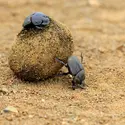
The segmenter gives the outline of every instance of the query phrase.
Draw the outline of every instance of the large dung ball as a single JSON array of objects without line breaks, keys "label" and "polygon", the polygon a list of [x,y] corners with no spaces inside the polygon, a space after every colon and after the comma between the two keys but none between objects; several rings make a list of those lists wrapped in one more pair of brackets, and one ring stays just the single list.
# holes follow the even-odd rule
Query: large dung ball
[{"label": "large dung ball", "polygon": [[67,28],[67,27],[60,23],[50,18],[50,22],[49,25],[48,25],[42,29],[32,28],[25,29],[25,28],[18,34],[14,44],[10,53],[9,59],[9,63],[10,67],[17,76],[22,79],[25,80],[31,81],[36,80],[42,80],[51,77],[59,71],[59,70],[62,66],[60,63],[55,61],[56,56],[57,57],[65,62],[67,61],[68,57],[72,55],[73,51],[73,40],[70,32]]}]

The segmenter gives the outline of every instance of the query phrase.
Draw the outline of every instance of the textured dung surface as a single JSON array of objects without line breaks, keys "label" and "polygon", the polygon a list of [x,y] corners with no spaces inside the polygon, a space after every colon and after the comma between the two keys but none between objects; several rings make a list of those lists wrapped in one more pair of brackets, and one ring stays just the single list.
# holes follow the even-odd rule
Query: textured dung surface
[{"label": "textured dung surface", "polygon": [[[0,90],[4,88],[8,89],[8,92],[0,92],[0,110],[1,110],[8,106],[13,106],[19,110],[17,114],[10,113],[8,114],[0,114],[0,125],[70,125],[125,125],[125,45],[125,0],[97,0],[100,2],[100,6],[96,6],[88,4],[88,0],[17,0],[0,0],[0,47]],[[57,77],[36,83],[30,83],[21,81],[15,77],[9,67],[8,62],[8,56],[11,48],[14,43],[14,38],[20,31],[22,27],[21,25],[24,20],[25,16],[35,11],[39,11],[43,12],[57,20],[67,25],[72,33],[74,39],[75,49],[74,53],[79,59],[82,51],[83,57],[86,74],[86,81],[85,81],[88,86],[85,90],[78,89],[74,91],[70,88],[71,84],[71,80],[68,76],[64,77]]]},{"label": "textured dung surface", "polygon": [[14,44],[10,55],[9,60],[10,67],[18,77],[20,77],[25,80],[30,80],[28,81],[43,79],[50,77],[57,73],[62,66],[61,64],[55,61],[55,57],[57,57],[61,59],[66,62],[67,58],[72,55],[73,51],[73,39],[70,32],[67,28],[67,27],[53,20],[51,20],[49,25],[45,27],[41,30],[32,28],[30,29],[24,29],[18,34]]}]

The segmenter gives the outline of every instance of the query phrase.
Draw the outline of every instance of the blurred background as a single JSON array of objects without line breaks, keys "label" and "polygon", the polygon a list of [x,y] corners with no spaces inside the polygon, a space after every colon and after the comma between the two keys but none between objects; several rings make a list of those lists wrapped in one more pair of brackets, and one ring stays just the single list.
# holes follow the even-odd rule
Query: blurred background
[{"label": "blurred background", "polygon": [[[17,0],[0,0],[0,110],[4,109],[6,106],[10,105],[16,107],[19,112],[16,114],[0,114],[0,125],[7,125],[9,124],[14,125],[30,125],[42,124],[49,125],[71,125],[113,125],[125,125],[125,77],[124,79],[125,73],[125,0]],[[74,55],[77,55],[80,59],[80,54],[83,53],[84,65],[86,73],[86,83],[88,87],[84,90],[81,91],[80,89],[73,91],[67,87],[71,84],[71,80],[67,77],[56,78],[43,82],[39,82],[42,84],[34,84],[21,81],[14,76],[10,69],[8,65],[8,58],[9,52],[16,36],[21,30],[23,22],[26,16],[34,12],[42,12],[56,20],[57,20],[67,25],[71,32],[74,39],[75,50],[74,51]]]}]

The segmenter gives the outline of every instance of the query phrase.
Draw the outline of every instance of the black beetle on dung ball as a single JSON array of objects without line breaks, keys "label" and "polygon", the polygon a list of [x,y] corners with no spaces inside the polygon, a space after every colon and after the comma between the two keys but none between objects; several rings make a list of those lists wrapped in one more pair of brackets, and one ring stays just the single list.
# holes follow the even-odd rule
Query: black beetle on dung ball
[{"label": "black beetle on dung ball", "polygon": [[[62,64],[67,68],[68,68],[68,72],[59,74],[60,75],[68,75],[69,74],[73,76],[72,84],[72,88],[74,91],[76,87],[79,87],[83,89],[85,85],[85,81],[84,83],[85,77],[85,72],[83,67],[82,64],[81,65],[82,61],[81,62],[80,64],[80,62],[76,56],[70,56],[67,61],[67,63],[64,63],[63,61],[56,57],[56,61],[60,62]],[[81,58],[82,59],[82,55]]]},{"label": "black beetle on dung ball", "polygon": [[34,13],[30,15],[27,17],[26,18],[24,21],[23,26],[24,28],[28,28],[35,27],[38,29],[42,29],[42,28],[50,23],[50,21],[49,17],[44,14],[40,12],[35,12],[37,13]]},{"label": "black beetle on dung ball", "polygon": [[55,57],[59,57],[61,59],[65,62],[67,61],[68,57],[72,55],[74,47],[73,40],[72,36],[69,29],[63,24],[40,12],[36,12],[26,17],[23,24],[23,29],[21,30],[17,36],[10,52],[9,60],[9,64],[11,69],[14,73],[16,75],[23,80],[29,81],[33,81],[44,80],[48,78],[52,77],[57,74],[57,72],[61,69],[62,65],[60,63],[56,62],[55,61]]}]

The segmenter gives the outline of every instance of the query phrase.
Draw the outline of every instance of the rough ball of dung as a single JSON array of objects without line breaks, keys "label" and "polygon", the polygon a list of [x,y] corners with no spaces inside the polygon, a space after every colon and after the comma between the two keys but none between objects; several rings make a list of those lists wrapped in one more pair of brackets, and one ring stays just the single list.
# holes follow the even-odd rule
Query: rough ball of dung
[{"label": "rough ball of dung", "polygon": [[56,74],[63,65],[62,65],[58,62],[55,61],[55,57],[57,57],[65,62],[67,61],[68,57],[72,55],[73,51],[73,40],[70,32],[67,28],[67,27],[60,23],[50,18],[50,22],[49,25],[48,25],[42,29],[32,28],[24,29],[18,34],[14,44],[12,47],[9,58],[9,63],[10,67],[16,75],[20,78],[24,80],[32,81],[37,80],[42,80],[51,77]]}]

